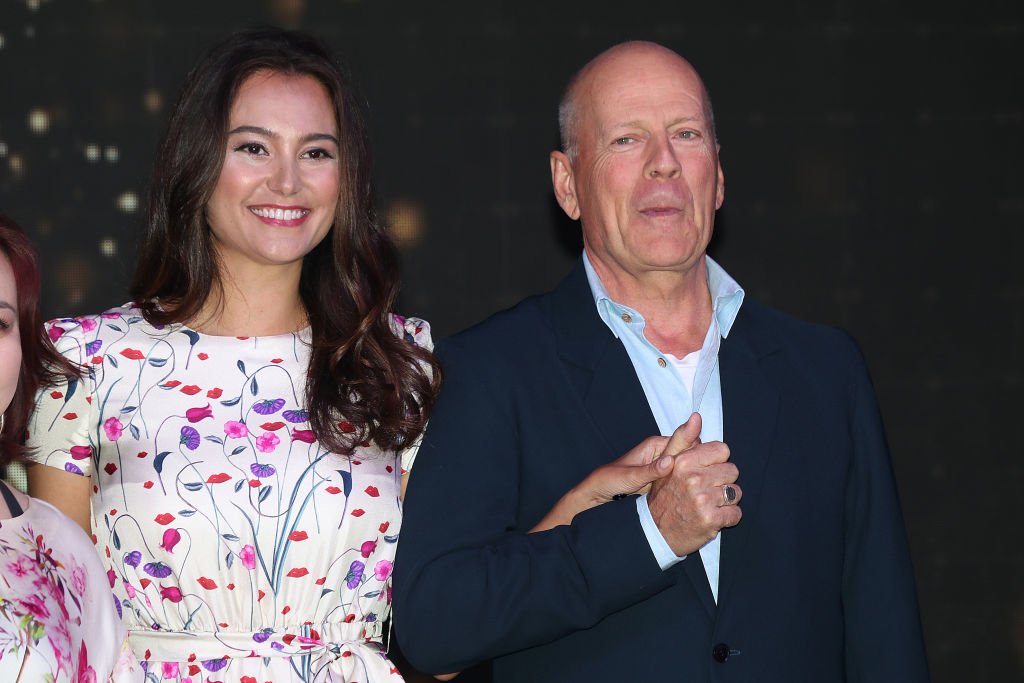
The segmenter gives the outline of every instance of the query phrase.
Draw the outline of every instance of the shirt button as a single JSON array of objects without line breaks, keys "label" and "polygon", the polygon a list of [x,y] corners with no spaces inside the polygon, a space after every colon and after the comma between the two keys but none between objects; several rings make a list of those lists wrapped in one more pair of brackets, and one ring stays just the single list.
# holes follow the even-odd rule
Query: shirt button
[{"label": "shirt button", "polygon": [[664,358],[660,357],[659,357],[657,361],[658,365],[663,368],[667,367],[667,363]]},{"label": "shirt button", "polygon": [[621,318],[624,322],[628,324],[632,322],[632,317],[627,313],[622,313]]}]

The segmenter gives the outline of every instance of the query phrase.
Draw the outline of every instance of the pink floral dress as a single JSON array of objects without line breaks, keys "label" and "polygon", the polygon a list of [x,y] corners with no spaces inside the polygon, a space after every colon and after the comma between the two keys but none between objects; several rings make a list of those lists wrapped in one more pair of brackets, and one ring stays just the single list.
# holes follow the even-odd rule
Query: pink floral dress
[{"label": "pink floral dress", "polygon": [[[399,456],[367,444],[349,458],[324,451],[311,431],[303,400],[309,354],[308,331],[267,337],[239,338],[204,335],[179,324],[155,329],[135,308],[130,305],[93,316],[48,322],[49,336],[67,357],[90,368],[86,379],[43,391],[29,432],[38,462],[91,478],[94,538],[134,650],[148,672],[147,680],[201,683],[367,682],[402,681],[381,644],[390,609],[392,564],[401,521]],[[394,332],[430,349],[429,327],[422,320],[393,317]]]},{"label": "pink floral dress", "polygon": [[44,501],[32,499],[29,505],[18,517],[0,520],[0,682],[71,681],[77,683],[117,682],[124,683],[143,681],[142,671],[127,645],[124,628],[117,616],[107,580],[88,538],[74,522]]}]

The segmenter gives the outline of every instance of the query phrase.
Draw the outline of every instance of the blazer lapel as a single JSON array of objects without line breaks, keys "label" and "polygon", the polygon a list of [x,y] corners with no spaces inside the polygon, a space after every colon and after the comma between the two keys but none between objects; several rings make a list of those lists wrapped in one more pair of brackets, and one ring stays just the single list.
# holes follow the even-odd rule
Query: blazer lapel
[{"label": "blazer lapel", "polygon": [[[723,340],[719,356],[724,422],[724,441],[730,448],[730,459],[739,469],[739,483],[743,491],[741,505],[745,519],[755,517],[761,498],[760,492],[764,471],[772,451],[779,406],[779,397],[774,385],[765,374],[765,364],[778,347],[769,342],[771,335],[759,336],[742,309],[729,338]],[[737,526],[723,531],[721,541],[719,588],[719,603],[728,598],[730,587],[745,564],[743,552],[750,525],[741,521]],[[756,306],[752,301],[747,307]]]},{"label": "blazer lapel", "polygon": [[[574,269],[552,294],[548,313],[557,339],[559,356],[570,382],[582,400],[594,430],[608,448],[594,467],[614,460],[646,438],[660,433],[646,397],[627,352],[598,315],[581,260]],[[699,554],[695,553],[669,571],[685,574],[709,615],[714,616],[715,606],[707,576]]]}]

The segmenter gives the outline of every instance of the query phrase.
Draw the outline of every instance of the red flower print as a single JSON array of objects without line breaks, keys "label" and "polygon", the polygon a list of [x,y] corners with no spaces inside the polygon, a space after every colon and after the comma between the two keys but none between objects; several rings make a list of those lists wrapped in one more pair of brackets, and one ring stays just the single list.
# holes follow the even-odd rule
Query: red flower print
[{"label": "red flower print", "polygon": [[282,422],[268,422],[259,426],[266,431],[275,431],[280,429],[286,425]]},{"label": "red flower print", "polygon": [[214,388],[207,391],[207,397],[213,399],[220,398],[223,392],[221,388]]},{"label": "red flower print", "polygon": [[265,596],[265,592],[262,590],[258,590],[258,601],[261,601]]},{"label": "red flower print", "polygon": [[107,463],[104,467],[104,471],[109,475],[113,475],[118,469],[116,464],[111,462],[112,463]]},{"label": "red flower print", "polygon": [[235,585],[234,583],[230,583],[226,585],[226,588],[229,590],[233,590],[235,589]]},{"label": "red flower print", "polygon": [[317,585],[324,585],[325,581],[326,581],[326,577],[321,577],[315,581],[316,586]]},{"label": "red flower print", "polygon": [[204,589],[211,590],[216,589],[217,585],[215,581],[206,577],[202,576],[197,579],[197,581]]},{"label": "red flower print", "polygon": [[160,386],[167,388],[173,388],[178,386],[182,383],[177,380],[170,380]]},{"label": "red flower print", "polygon": [[379,492],[377,488],[373,486],[366,486],[368,487],[364,490],[367,495],[371,497],[379,497]]},{"label": "red flower print", "polygon": [[53,399],[58,399],[62,398],[64,394],[62,392],[58,391],[52,391],[49,396]]},{"label": "red flower print", "polygon": [[353,510],[351,514],[355,517],[361,517],[366,512],[362,509],[356,508],[358,509]]},{"label": "red flower print", "polygon": [[344,623],[351,623],[355,620],[355,615],[351,613],[344,618]]},{"label": "red flower print", "polygon": [[190,676],[197,676],[200,672],[200,667],[195,664],[190,664],[188,668],[188,672]]},{"label": "red flower print", "polygon": [[186,411],[186,418],[191,423],[196,423],[206,418],[212,418],[212,412],[208,403],[203,407],[191,408]]},{"label": "red flower print", "polygon": [[387,465],[386,468],[385,468],[388,473],[392,473],[393,471],[393,467],[389,465]]},{"label": "red flower print", "polygon": [[147,587],[151,584],[151,580],[147,578],[144,578],[140,579],[140,584],[143,589],[149,588]]},{"label": "red flower print", "polygon": [[145,358],[145,355],[139,350],[130,348],[126,348],[119,352],[119,354],[126,358],[134,360],[141,360]]},{"label": "red flower print", "polygon": [[285,634],[282,638],[286,645],[290,645],[293,640],[294,640],[295,636],[294,634]]},{"label": "red flower print", "polygon": [[222,483],[231,479],[231,477],[229,474],[221,472],[216,474],[210,475],[206,481],[206,483],[215,484]]},{"label": "red flower print", "polygon": [[355,431],[355,427],[351,423],[347,421],[342,421],[337,424],[343,433],[352,433]]},{"label": "red flower print", "polygon": [[102,357],[98,356],[95,356],[90,359],[91,364],[97,365],[102,363]]},{"label": "red flower print", "polygon": [[144,488],[149,489],[153,487],[154,483],[153,481],[145,481],[143,485]]},{"label": "red flower print", "polygon": [[261,482],[257,479],[253,479],[248,481],[248,483],[250,487],[254,488],[258,488],[261,484]]},{"label": "red flower print", "polygon": [[242,676],[240,679],[240,683],[257,683],[257,679],[251,676]]},{"label": "red flower print", "polygon": [[78,418],[77,414],[73,412],[68,412],[62,416],[63,419],[68,420],[74,420]]},{"label": "red flower print", "polygon": [[279,358],[274,358],[269,362],[276,364],[282,363],[283,361],[283,359]]},{"label": "red flower print", "polygon": [[202,353],[197,354],[197,358],[200,360],[206,360],[210,357],[204,352],[200,352]]},{"label": "red flower print", "polygon": [[196,385],[186,385],[179,390],[187,395],[194,395],[200,392],[201,388]]},{"label": "red flower print", "polygon": [[310,572],[304,567],[299,567],[291,569],[286,576],[293,578],[299,578],[305,576]]},{"label": "red flower print", "polygon": [[288,605],[287,605],[282,609],[281,614],[284,615],[288,614],[291,610],[290,606]]},{"label": "red flower print", "polygon": [[175,518],[174,514],[166,513],[161,513],[155,517],[155,521],[159,524],[164,525],[170,524]]},{"label": "red flower print", "polygon": [[289,540],[296,541],[300,541],[307,540],[308,536],[307,532],[303,531],[294,531],[288,536]]},{"label": "red flower print", "polygon": [[339,488],[335,486],[328,486],[330,487],[326,487],[325,491],[330,494],[335,495],[342,492],[342,489]]},{"label": "red flower print", "polygon": [[379,532],[383,534],[384,533],[386,532],[389,527],[389,521],[384,521],[386,522],[381,523],[379,527]]},{"label": "red flower print", "polygon": [[145,451],[141,451],[137,454],[137,458],[143,459],[144,458],[148,456],[148,453]]}]

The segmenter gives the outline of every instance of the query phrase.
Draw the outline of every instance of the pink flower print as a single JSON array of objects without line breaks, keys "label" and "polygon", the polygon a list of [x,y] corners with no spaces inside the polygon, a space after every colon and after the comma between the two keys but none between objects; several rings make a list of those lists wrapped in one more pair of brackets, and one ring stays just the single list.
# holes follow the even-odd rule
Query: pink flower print
[{"label": "pink flower print", "polygon": [[374,573],[377,580],[382,581],[386,580],[390,575],[392,570],[393,564],[390,560],[381,560],[375,564]]},{"label": "pink flower print", "polygon": [[38,569],[38,565],[34,563],[26,556],[19,556],[17,560],[8,564],[8,569],[10,573],[17,577],[23,577]]},{"label": "pink flower print", "polygon": [[107,576],[110,588],[114,588],[116,576],[113,569],[107,569]]},{"label": "pink flower print", "polygon": [[241,422],[232,420],[226,422],[224,426],[224,433],[230,438],[245,438],[248,434],[248,430],[246,425]]},{"label": "pink flower print", "polygon": [[208,403],[206,406],[199,408],[191,408],[186,410],[186,418],[191,423],[196,423],[206,418],[212,418],[212,412]]},{"label": "pink flower print", "polygon": [[95,330],[97,326],[97,321],[93,318],[82,318],[78,320],[80,321],[81,329],[85,332],[89,332]]},{"label": "pink flower print", "polygon": [[134,586],[130,583],[128,581],[124,581],[123,584],[126,594],[133,600],[136,596],[136,590]]},{"label": "pink flower print", "polygon": [[314,432],[311,430],[292,429],[292,436],[293,440],[311,444],[315,442],[316,438]]},{"label": "pink flower print", "polygon": [[362,543],[360,548],[361,554],[364,558],[368,558],[373,552],[376,548],[376,541],[369,540]]},{"label": "pink flower print", "polygon": [[77,445],[70,448],[70,453],[73,460],[82,460],[91,457],[92,453],[92,449],[88,446]]},{"label": "pink flower print", "polygon": [[111,311],[108,312],[100,313],[100,317],[104,319],[117,319],[121,317],[119,313]]},{"label": "pink flower print", "polygon": [[54,650],[58,663],[58,669],[69,672],[71,671],[71,639],[68,627],[68,619],[57,619],[48,625],[47,635]]},{"label": "pink flower print", "polygon": [[54,326],[48,328],[47,333],[51,342],[56,342],[65,332],[62,328]]},{"label": "pink flower print", "polygon": [[33,615],[36,619],[41,621],[45,620],[50,616],[50,612],[41,596],[37,594],[32,594],[22,598],[18,599],[18,603],[29,613]]},{"label": "pink flower print", "polygon": [[265,453],[272,453],[280,442],[280,439],[275,433],[267,432],[256,439],[256,446],[259,451]]},{"label": "pink flower print", "polygon": [[115,417],[109,417],[103,424],[104,431],[108,439],[112,441],[117,441],[121,436],[123,432],[123,424]]},{"label": "pink flower print", "polygon": [[169,600],[174,603],[177,603],[181,601],[183,597],[181,590],[175,586],[170,586],[166,587],[160,584],[159,589],[162,599]]},{"label": "pink flower print", "polygon": [[84,596],[86,588],[86,573],[84,567],[77,564],[73,566],[71,573],[70,582],[71,587],[75,594],[80,597]]},{"label": "pink flower print", "polygon": [[179,674],[179,666],[177,662],[162,662],[162,674],[164,679],[176,680]]},{"label": "pink flower print", "polygon": [[88,663],[88,657],[86,643],[83,641],[79,650],[78,663],[75,679],[76,683],[97,683],[97,677],[94,669]]},{"label": "pink flower print", "polygon": [[245,545],[239,552],[239,557],[243,565],[246,569],[251,570],[255,569],[256,564],[255,561],[256,557],[254,547],[251,545]]},{"label": "pink flower print", "polygon": [[181,539],[179,531],[174,528],[169,528],[164,531],[160,547],[170,554],[172,553],[175,546]]}]

